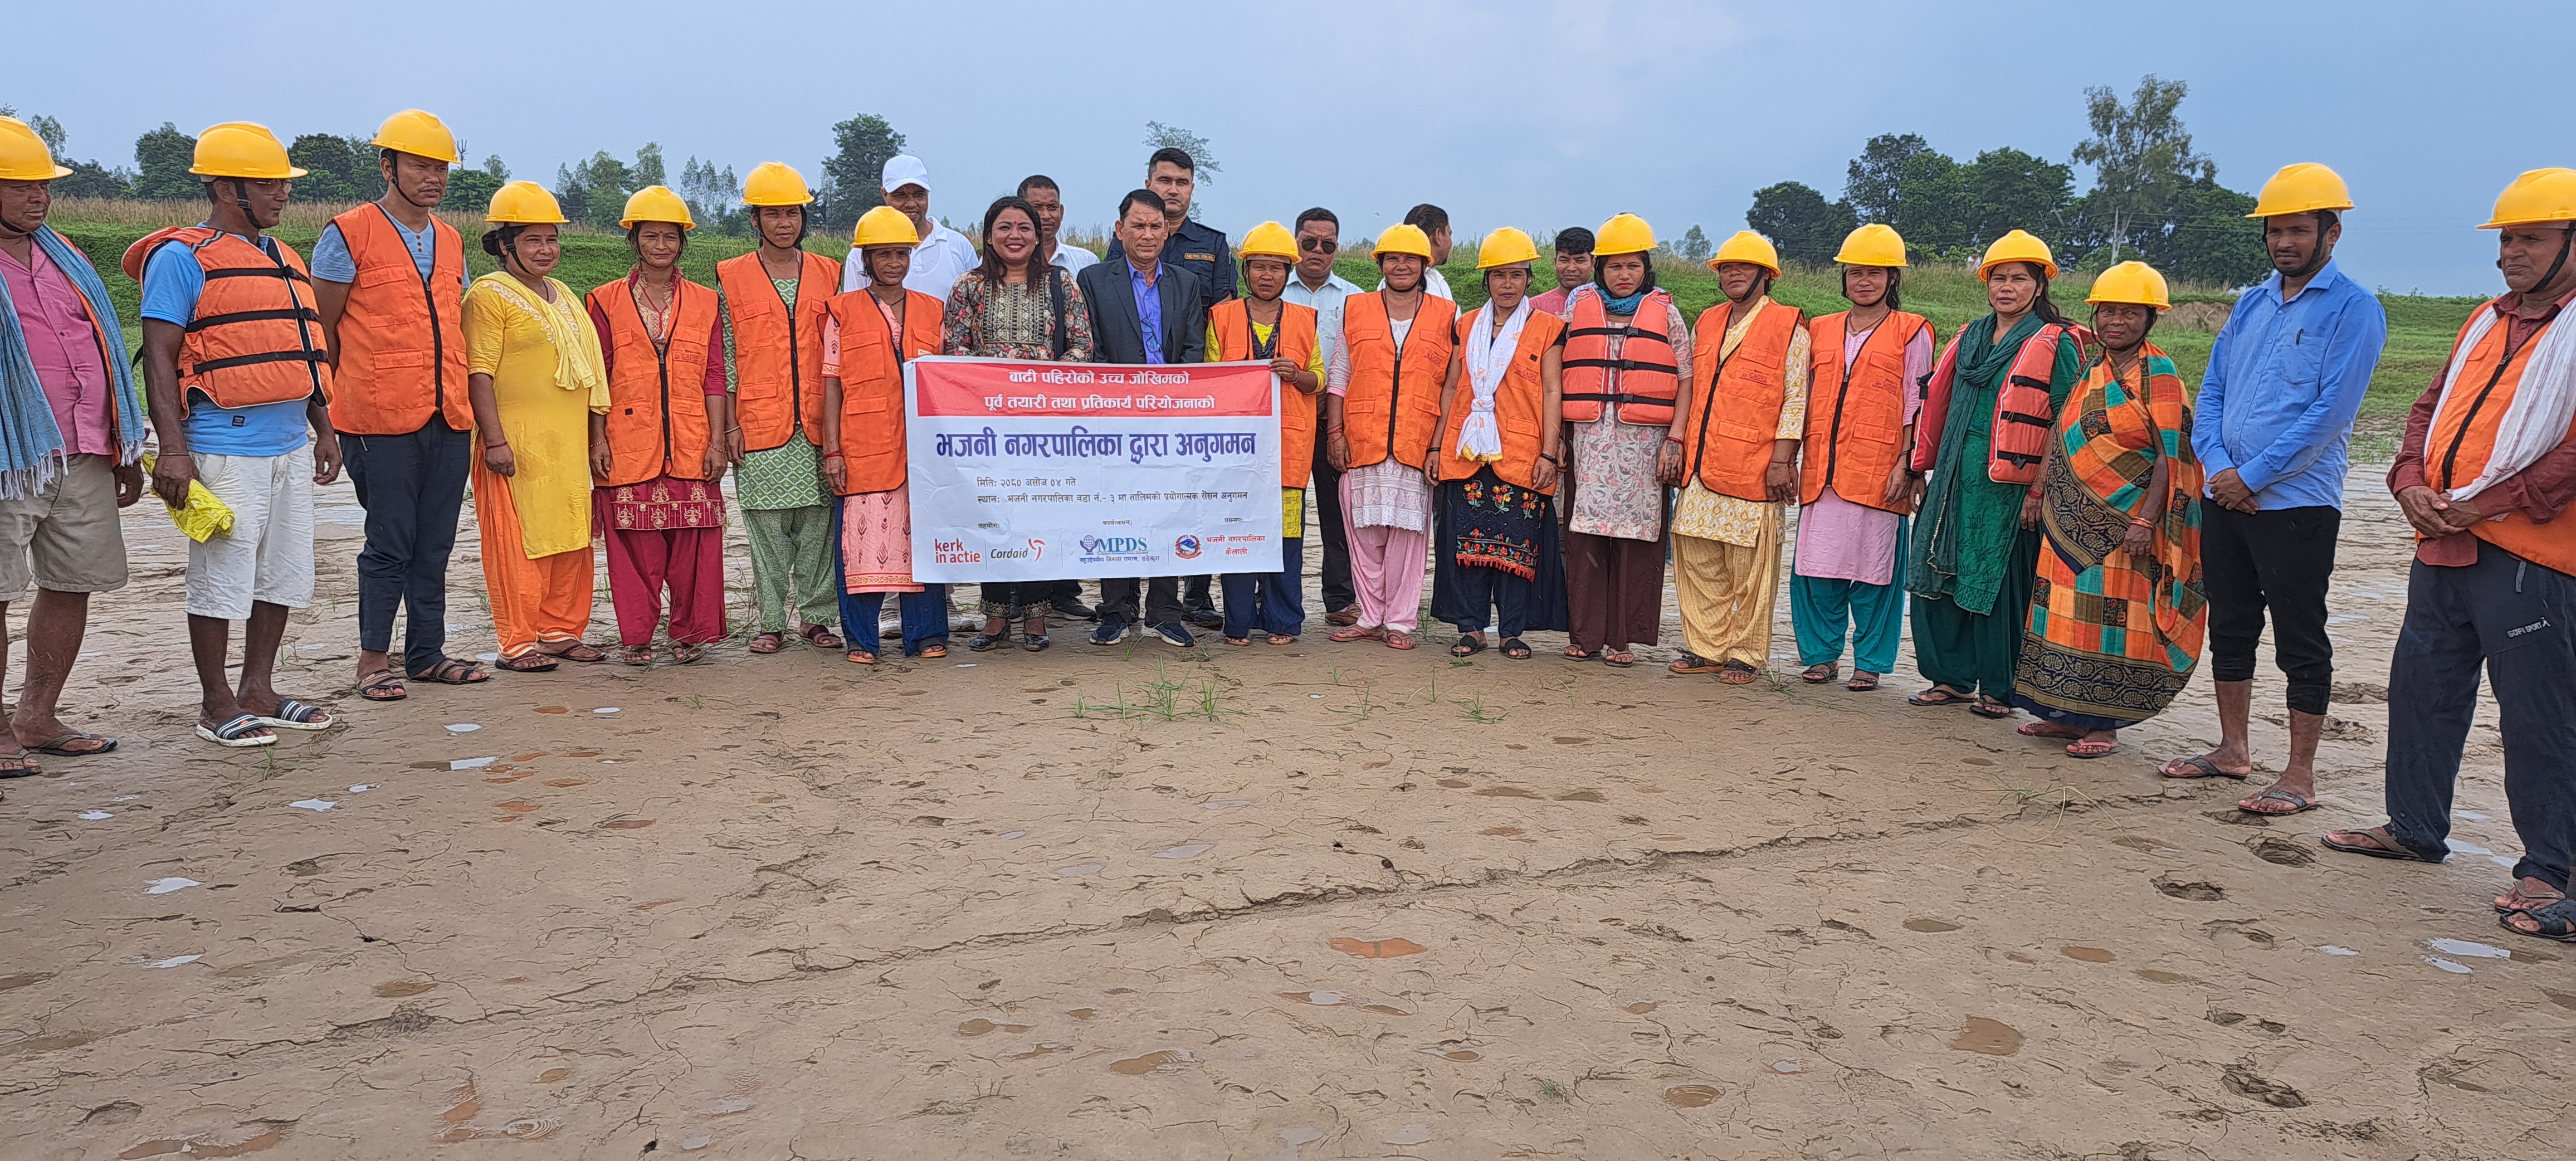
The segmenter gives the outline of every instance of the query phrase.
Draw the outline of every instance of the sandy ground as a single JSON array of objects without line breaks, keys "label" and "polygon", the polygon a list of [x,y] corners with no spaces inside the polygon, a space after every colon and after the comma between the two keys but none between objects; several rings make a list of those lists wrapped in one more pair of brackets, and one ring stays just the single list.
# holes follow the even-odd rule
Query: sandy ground
[{"label": "sandy ground", "polygon": [[[2238,785],[2161,782],[2153,762],[2215,739],[2206,679],[2113,759],[2085,763],[1960,712],[1907,709],[1908,672],[1874,695],[1566,664],[1545,634],[1531,662],[1354,646],[1096,650],[1079,644],[862,669],[808,649],[757,658],[730,643],[697,668],[574,667],[370,707],[347,696],[357,512],[345,486],[325,491],[322,603],[296,619],[282,689],[335,699],[348,724],[256,753],[199,744],[180,626],[180,539],[155,512],[129,514],[136,583],[101,602],[66,716],[125,739],[121,751],[8,785],[0,822],[0,1157],[283,1157],[1194,1158],[1495,1157],[2564,1158],[2576,1147],[2576,961],[2498,929],[2486,904],[2511,858],[2491,712],[2472,740],[2456,857],[2438,869],[2333,856],[2314,845],[2320,829],[2376,822],[2386,656],[2403,608],[2403,527],[2368,469],[2358,472],[2334,603],[2344,677],[2322,763],[2326,810],[2270,824],[2232,811]],[[470,529],[454,577],[463,651],[491,648]],[[2257,691],[2259,753],[2280,761],[2279,683],[2268,667]]]}]

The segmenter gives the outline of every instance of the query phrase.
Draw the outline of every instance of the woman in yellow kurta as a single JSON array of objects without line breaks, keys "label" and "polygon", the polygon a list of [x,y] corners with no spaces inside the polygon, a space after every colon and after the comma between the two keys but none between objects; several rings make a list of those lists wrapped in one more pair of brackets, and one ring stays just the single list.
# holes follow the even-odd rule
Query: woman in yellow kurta
[{"label": "woman in yellow kurta", "polygon": [[582,641],[594,600],[588,417],[608,411],[610,395],[598,338],[580,298],[549,274],[561,256],[557,225],[566,221],[552,195],[524,180],[497,191],[486,219],[494,227],[481,238],[485,251],[502,260],[503,270],[476,279],[464,297],[462,323],[468,349],[469,387],[480,454],[472,476],[486,583],[500,648],[498,667],[518,672],[550,671],[562,660],[597,663],[607,655]]}]

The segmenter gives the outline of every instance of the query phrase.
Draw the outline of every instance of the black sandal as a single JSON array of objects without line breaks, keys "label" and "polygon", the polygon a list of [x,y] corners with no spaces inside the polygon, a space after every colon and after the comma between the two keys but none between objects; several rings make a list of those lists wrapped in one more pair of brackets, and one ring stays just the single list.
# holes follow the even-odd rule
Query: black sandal
[{"label": "black sandal", "polygon": [[1024,636],[1024,650],[1031,652],[1042,652],[1051,646],[1051,637],[1047,635]]},{"label": "black sandal", "polygon": [[1975,700],[1973,695],[1941,683],[1935,683],[1924,691],[1908,696],[1907,700],[1910,705],[1927,708],[1940,707],[1949,707],[1972,704]]},{"label": "black sandal", "polygon": [[471,664],[453,657],[443,658],[427,671],[409,674],[409,679],[449,685],[459,685],[483,683],[490,680],[490,673],[478,665]]},{"label": "black sandal", "polygon": [[550,672],[558,668],[559,663],[553,655],[534,650],[514,657],[502,657],[494,663],[497,668],[518,673],[537,673]]},{"label": "black sandal", "polygon": [[1517,637],[1507,637],[1501,643],[1500,650],[1503,657],[1514,660],[1526,660],[1532,658],[1533,652],[1529,646]]},{"label": "black sandal", "polygon": [[1989,720],[2006,720],[2014,717],[2015,711],[2010,704],[1988,697],[1979,697],[1968,706],[1970,712],[1978,717]]},{"label": "black sandal", "polygon": [[1480,633],[1462,634],[1448,652],[1452,657],[1463,658],[1472,657],[1488,648]]},{"label": "black sandal", "polygon": [[[2520,909],[2499,914],[2498,919],[2499,925],[2516,934],[2560,942],[2576,943],[2576,903],[2563,898],[2545,906],[2533,909]],[[2517,915],[2526,916],[2537,925],[2537,930],[2526,930],[2515,925],[2511,920]]]},{"label": "black sandal", "polygon": [[1007,636],[999,637],[978,633],[970,637],[968,644],[969,649],[976,652],[990,651],[1007,640]]}]

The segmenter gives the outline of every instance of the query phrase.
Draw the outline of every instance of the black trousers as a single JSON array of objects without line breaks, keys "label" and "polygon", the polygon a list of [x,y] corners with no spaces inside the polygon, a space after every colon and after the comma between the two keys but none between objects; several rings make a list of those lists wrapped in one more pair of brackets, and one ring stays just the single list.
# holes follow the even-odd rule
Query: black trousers
[{"label": "black trousers", "polygon": [[1322,548],[1320,588],[1326,612],[1337,612],[1357,603],[1338,484],[1343,473],[1328,464],[1323,439],[1318,438],[1315,448],[1311,494],[1316,501]]},{"label": "black trousers", "polygon": [[2203,505],[2202,547],[2204,579],[2210,609],[2209,634],[2213,679],[2222,682],[2251,681],[2255,673],[2257,647],[2268,617],[2275,641],[2275,662],[2288,681],[2287,704],[2293,711],[2319,715],[2327,713],[2333,673],[2333,649],[2326,630],[2328,588],[2334,566],[2341,511],[2324,505],[2239,513],[2213,503]]},{"label": "black trousers", "polygon": [[454,544],[472,456],[470,433],[448,427],[442,417],[434,416],[419,431],[401,435],[339,435],[344,462],[365,516],[365,543],[357,558],[360,649],[390,653],[394,619],[399,608],[407,621],[402,666],[414,678],[432,672],[444,659],[447,571]]},{"label": "black trousers", "polygon": [[[1114,613],[1132,622],[1153,625],[1182,622],[1185,614],[1180,595],[1180,577],[1162,576],[1140,582],[1139,578],[1110,578],[1101,581],[1102,599],[1097,610],[1104,619]],[[1139,596],[1140,584],[1144,591],[1143,616],[1139,616]]]},{"label": "black trousers", "polygon": [[2392,656],[2385,791],[2392,836],[2423,855],[2445,856],[2455,782],[2477,705],[2481,668],[2498,702],[2505,772],[2504,791],[2524,854],[2512,872],[2567,890],[2576,831],[2576,579],[2480,541],[2476,563],[2465,568],[2412,564],[2405,619]]}]

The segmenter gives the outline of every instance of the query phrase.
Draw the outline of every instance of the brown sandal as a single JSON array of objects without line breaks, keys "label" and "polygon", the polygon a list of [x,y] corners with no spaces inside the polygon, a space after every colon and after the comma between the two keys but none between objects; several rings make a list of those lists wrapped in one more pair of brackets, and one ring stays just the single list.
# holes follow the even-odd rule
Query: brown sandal
[{"label": "brown sandal", "polygon": [[1801,679],[1810,684],[1823,684],[1833,682],[1839,675],[1839,662],[1828,662],[1808,667],[1801,675]]},{"label": "brown sandal", "polygon": [[784,648],[786,639],[784,632],[766,631],[753,636],[747,644],[748,650],[755,654],[776,654]]},{"label": "brown sandal", "polygon": [[493,663],[497,668],[518,673],[537,673],[550,672],[558,668],[559,663],[552,655],[533,650],[516,656],[504,656]]},{"label": "brown sandal", "polygon": [[799,628],[798,635],[812,647],[827,650],[838,650],[843,648],[845,643],[828,625],[806,625]]},{"label": "brown sandal", "polygon": [[404,678],[390,667],[369,672],[356,683],[355,690],[362,699],[373,702],[391,702],[404,700],[408,696]]}]

